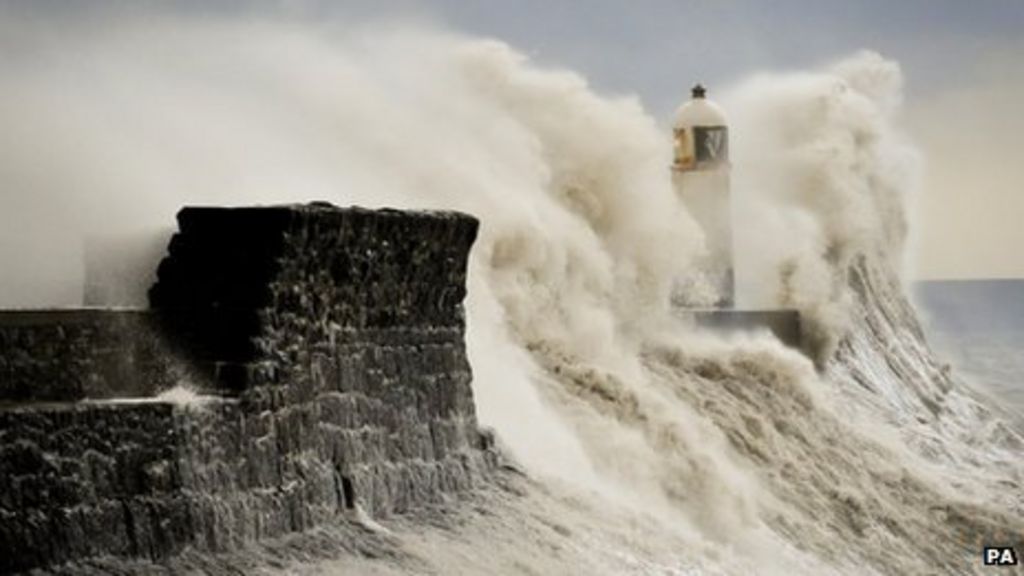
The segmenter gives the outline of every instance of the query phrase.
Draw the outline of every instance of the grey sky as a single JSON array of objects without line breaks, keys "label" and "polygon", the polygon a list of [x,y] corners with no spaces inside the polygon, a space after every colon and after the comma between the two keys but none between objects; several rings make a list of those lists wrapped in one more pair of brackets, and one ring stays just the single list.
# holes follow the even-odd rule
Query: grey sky
[{"label": "grey sky", "polygon": [[295,18],[352,20],[401,18],[435,22],[457,31],[503,39],[543,63],[575,69],[585,74],[599,90],[638,93],[652,112],[663,118],[695,77],[713,85],[727,82],[760,69],[792,69],[811,66],[867,47],[903,64],[912,96],[970,80],[973,65],[989,51],[1002,46],[1019,47],[1024,18],[1024,3],[1017,0],[854,0],[592,0],[584,1],[528,0],[507,1],[493,0],[262,0],[251,2],[232,0],[186,0],[175,2],[143,0],[83,4],[56,0],[0,2],[16,9],[82,16],[99,4],[130,10],[173,9],[199,13],[230,15],[274,13]]},{"label": "grey sky", "polygon": [[[792,70],[819,65],[867,47],[901,63],[907,82],[908,123],[929,158],[928,186],[921,198],[921,222],[916,258],[919,276],[930,277],[1024,276],[1024,226],[1024,176],[1018,168],[1024,161],[1013,139],[975,140],[970,147],[956,145],[962,133],[982,127],[1007,131],[1020,124],[1017,100],[1024,76],[1024,38],[1024,2],[1017,0],[634,0],[559,1],[555,0],[405,0],[379,1],[267,0],[256,2],[186,0],[173,3],[173,10],[232,16],[272,13],[299,19],[346,21],[395,18],[430,22],[455,31],[504,40],[543,65],[572,68],[583,74],[600,92],[638,95],[651,113],[664,123],[694,81],[701,80],[714,90],[761,69]],[[2,7],[56,18],[102,17],[92,4],[40,0],[2,3]],[[122,10],[166,10],[169,2],[137,1],[116,3]]]},{"label": "grey sky", "polygon": [[[939,89],[961,81],[974,61],[998,44],[1015,44],[1024,24],[1024,2],[970,2],[943,0],[893,2],[889,0],[850,1],[668,0],[565,2],[526,0],[512,3],[444,0],[429,3],[440,17],[455,28],[503,38],[544,62],[563,64],[582,71],[601,89],[639,93],[654,113],[664,118],[695,77],[717,85],[759,69],[808,67],[868,47],[902,63],[908,76],[911,94]],[[427,3],[415,3],[425,12]]]},{"label": "grey sky", "polygon": [[[869,48],[901,63],[906,79],[908,128],[924,150],[926,159],[925,187],[918,199],[916,237],[912,258],[918,277],[1024,277],[1024,157],[1014,135],[1024,133],[1018,101],[1024,82],[1024,40],[1024,2],[1017,0],[858,0],[663,0],[564,2],[545,0],[521,0],[517,2],[439,0],[407,3],[387,9],[393,14],[414,14],[439,21],[456,30],[500,38],[527,52],[540,63],[573,68],[583,73],[599,91],[638,94],[647,108],[664,123],[696,79],[713,86],[726,85],[760,69],[791,70],[815,66]],[[314,3],[292,2],[289,9],[300,11],[316,10]],[[996,137],[977,137],[979,128]]]}]

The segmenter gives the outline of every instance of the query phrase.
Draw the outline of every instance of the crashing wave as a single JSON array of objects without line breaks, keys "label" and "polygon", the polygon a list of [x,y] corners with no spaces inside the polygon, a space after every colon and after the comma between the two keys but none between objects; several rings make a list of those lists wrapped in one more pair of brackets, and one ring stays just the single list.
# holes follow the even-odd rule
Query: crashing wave
[{"label": "crashing wave", "polygon": [[[31,261],[70,261],[59,235],[107,233],[165,221],[180,204],[277,202],[326,198],[336,203],[460,209],[483,221],[471,264],[468,342],[480,419],[493,427],[530,477],[482,494],[472,509],[363,524],[388,528],[354,549],[340,566],[391,573],[437,571],[469,573],[493,560],[507,572],[565,571],[576,562],[610,573],[965,573],[979,570],[980,545],[999,535],[1019,543],[1023,534],[1022,434],[932,355],[900,279],[903,243],[909,228],[905,199],[915,187],[916,152],[898,130],[901,76],[896,64],[866,53],[814,73],[755,76],[725,99],[733,119],[739,300],[748,306],[800,308],[813,341],[813,361],[784,347],[766,333],[724,337],[700,333],[674,319],[669,302],[671,287],[702,252],[702,235],[672,190],[669,139],[634,98],[600,97],[575,73],[539,69],[504,44],[383,24],[346,31],[258,20],[241,23],[164,15],[104,24],[92,21],[55,39],[33,21],[0,23],[17,55],[0,59],[0,171],[7,186],[33,189],[35,198],[4,197],[0,219],[43,255]],[[3,294],[15,303],[64,296],[16,286]],[[15,278],[25,259],[0,248],[0,259]],[[41,276],[64,286],[70,266],[58,266]],[[472,516],[463,524],[438,522],[448,514]],[[550,551],[552,564],[538,564],[536,550]]]}]

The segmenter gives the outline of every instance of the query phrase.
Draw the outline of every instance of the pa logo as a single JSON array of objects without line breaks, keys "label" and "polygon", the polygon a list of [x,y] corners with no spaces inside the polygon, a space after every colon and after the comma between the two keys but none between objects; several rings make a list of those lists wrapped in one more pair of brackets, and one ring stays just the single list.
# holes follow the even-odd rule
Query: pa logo
[{"label": "pa logo", "polygon": [[983,548],[983,555],[984,565],[1003,566],[1014,566],[1018,564],[1018,556],[1013,547],[1003,547],[989,546]]}]

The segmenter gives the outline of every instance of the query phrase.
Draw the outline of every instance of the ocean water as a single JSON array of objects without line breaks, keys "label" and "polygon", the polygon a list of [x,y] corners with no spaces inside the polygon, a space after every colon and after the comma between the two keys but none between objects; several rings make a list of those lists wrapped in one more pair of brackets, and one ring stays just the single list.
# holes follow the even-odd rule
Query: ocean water
[{"label": "ocean water", "polygon": [[142,227],[157,235],[183,203],[245,204],[321,200],[347,205],[458,209],[481,218],[481,232],[470,261],[467,343],[479,420],[495,429],[509,462],[493,484],[472,498],[401,518],[350,518],[320,532],[240,551],[221,561],[187,555],[183,568],[215,573],[404,574],[985,574],[980,547],[997,541],[1024,547],[1024,432],[1001,403],[978,391],[931,348],[902,279],[907,199],[917,184],[918,152],[899,127],[903,80],[898,63],[866,52],[812,70],[752,75],[721,95],[730,120],[738,297],[742,307],[799,309],[808,342],[806,354],[786,348],[764,331],[728,336],[699,331],[679,320],[669,305],[675,290],[703,253],[703,235],[672,186],[670,133],[633,97],[598,93],[573,71],[543,68],[501,41],[398,23],[326,25],[256,18],[243,21],[140,11],[112,19],[68,22],[59,35],[36,19],[0,21],[7,49],[0,61],[0,235],[3,305],[55,305],[82,291],[76,242],[91,234],[115,235]]},{"label": "ocean water", "polygon": [[938,350],[947,358],[970,380],[982,386],[1000,401],[1005,402],[1024,414],[1024,280],[1003,280],[934,281],[917,283],[914,287],[915,298],[923,311],[928,332]]}]

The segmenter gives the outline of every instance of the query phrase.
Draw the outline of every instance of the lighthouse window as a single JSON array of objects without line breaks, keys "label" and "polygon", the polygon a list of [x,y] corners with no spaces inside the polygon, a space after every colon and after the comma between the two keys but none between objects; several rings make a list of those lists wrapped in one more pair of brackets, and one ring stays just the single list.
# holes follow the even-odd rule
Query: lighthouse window
[{"label": "lighthouse window", "polygon": [[722,126],[717,126],[713,127],[698,127],[693,130],[694,136],[694,145],[696,160],[699,163],[704,163],[713,164],[727,160],[728,156],[728,148],[727,129]]},{"label": "lighthouse window", "polygon": [[674,131],[674,163],[677,168],[687,168],[692,166],[694,162],[693,150],[691,137],[685,128],[679,128]]}]

